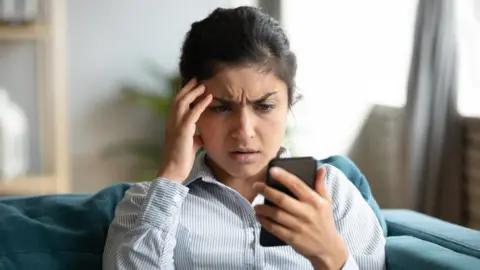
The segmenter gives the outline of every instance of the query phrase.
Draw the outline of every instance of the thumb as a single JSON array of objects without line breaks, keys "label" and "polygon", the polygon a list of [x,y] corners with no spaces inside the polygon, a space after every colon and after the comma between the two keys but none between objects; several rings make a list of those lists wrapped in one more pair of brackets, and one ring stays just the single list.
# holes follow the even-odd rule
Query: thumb
[{"label": "thumb", "polygon": [[331,198],[329,193],[328,192],[326,187],[325,182],[326,169],[322,167],[317,170],[316,176],[315,187],[315,191],[323,198],[330,202],[331,202]]}]

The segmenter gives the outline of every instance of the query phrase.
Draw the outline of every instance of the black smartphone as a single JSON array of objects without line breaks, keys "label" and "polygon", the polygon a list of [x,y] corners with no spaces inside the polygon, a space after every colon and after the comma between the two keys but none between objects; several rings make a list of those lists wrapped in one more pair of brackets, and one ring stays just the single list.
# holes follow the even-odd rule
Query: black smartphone
[{"label": "black smartphone", "polygon": [[[317,167],[317,161],[312,157],[293,157],[291,158],[275,158],[269,162],[267,170],[266,185],[276,189],[296,199],[296,196],[287,188],[271,177],[269,172],[271,167],[280,167],[295,175],[311,188],[314,189]],[[266,247],[287,245],[286,243],[272,234],[262,226],[260,234],[260,244]],[[264,204],[275,207],[275,205],[269,200],[265,199]]]}]

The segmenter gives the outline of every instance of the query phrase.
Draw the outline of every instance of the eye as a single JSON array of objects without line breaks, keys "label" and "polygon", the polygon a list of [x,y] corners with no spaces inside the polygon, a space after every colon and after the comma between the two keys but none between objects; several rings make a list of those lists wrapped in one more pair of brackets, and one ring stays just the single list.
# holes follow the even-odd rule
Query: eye
[{"label": "eye", "polygon": [[256,109],[261,111],[264,112],[268,112],[275,108],[275,105],[271,104],[261,103],[262,104],[257,104],[255,105]]},{"label": "eye", "polygon": [[231,107],[227,105],[218,105],[220,106],[215,106],[209,107],[209,110],[213,111],[211,112],[220,113],[230,111],[231,111]]}]

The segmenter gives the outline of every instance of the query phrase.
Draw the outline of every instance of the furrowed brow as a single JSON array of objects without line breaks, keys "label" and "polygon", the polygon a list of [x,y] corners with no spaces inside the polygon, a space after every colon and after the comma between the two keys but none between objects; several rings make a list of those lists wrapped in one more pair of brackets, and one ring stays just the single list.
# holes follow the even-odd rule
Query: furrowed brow
[{"label": "furrowed brow", "polygon": [[[271,92],[264,94],[261,98],[254,100],[248,100],[248,103],[251,104],[257,104],[265,102],[269,97],[277,93],[277,91],[273,91],[275,92]],[[217,97],[213,97],[213,99],[219,102],[224,105],[231,105],[240,104],[240,102],[233,100]]]}]

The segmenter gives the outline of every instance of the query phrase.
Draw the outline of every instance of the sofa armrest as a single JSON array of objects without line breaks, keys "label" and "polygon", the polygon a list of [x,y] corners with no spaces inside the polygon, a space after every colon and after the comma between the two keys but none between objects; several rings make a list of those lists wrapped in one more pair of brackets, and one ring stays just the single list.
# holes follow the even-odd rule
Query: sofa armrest
[{"label": "sofa armrest", "polygon": [[467,270],[476,269],[480,264],[480,259],[475,258],[470,256],[458,253],[433,243],[410,236],[393,236],[387,237],[386,252],[387,269],[412,270],[434,269],[437,270]]},{"label": "sofa armrest", "polygon": [[434,243],[460,253],[475,257],[480,259],[480,232],[441,220],[436,218],[410,210],[396,209],[381,210],[387,224],[389,236],[395,236],[408,235]]}]

